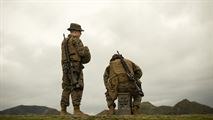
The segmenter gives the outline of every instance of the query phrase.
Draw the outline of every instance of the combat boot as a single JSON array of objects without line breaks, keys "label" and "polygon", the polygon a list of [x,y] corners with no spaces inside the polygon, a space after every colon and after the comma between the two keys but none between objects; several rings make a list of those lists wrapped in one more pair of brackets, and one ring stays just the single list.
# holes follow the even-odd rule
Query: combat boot
[{"label": "combat boot", "polygon": [[84,113],[81,111],[79,106],[74,106],[74,110],[73,114],[79,116],[89,116],[89,115]]},{"label": "combat boot", "polygon": [[132,111],[133,115],[139,115],[140,114],[140,110],[138,109],[141,107],[137,106],[133,106]]},{"label": "combat boot", "polygon": [[114,106],[110,106],[109,108],[108,115],[114,115],[115,114],[115,110]]},{"label": "combat boot", "polygon": [[67,107],[65,106],[61,106],[61,108],[60,115],[63,116],[68,114],[67,111]]}]

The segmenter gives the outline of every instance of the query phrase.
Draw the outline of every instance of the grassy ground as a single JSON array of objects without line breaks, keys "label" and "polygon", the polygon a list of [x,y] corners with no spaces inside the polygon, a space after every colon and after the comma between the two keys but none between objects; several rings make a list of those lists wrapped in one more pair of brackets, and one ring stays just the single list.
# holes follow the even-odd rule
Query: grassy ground
[{"label": "grassy ground", "polygon": [[62,116],[28,116],[0,116],[0,120],[213,120],[213,114],[211,115],[147,115],[131,116],[125,115],[127,116],[92,116],[86,117]]}]

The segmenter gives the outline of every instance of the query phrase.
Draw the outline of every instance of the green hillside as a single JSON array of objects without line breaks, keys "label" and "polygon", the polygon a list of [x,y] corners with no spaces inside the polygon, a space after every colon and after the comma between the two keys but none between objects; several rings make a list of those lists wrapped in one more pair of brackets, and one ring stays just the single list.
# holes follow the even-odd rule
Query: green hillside
[{"label": "green hillside", "polygon": [[95,116],[83,117],[65,116],[51,115],[53,116],[16,116],[18,115],[10,116],[2,116],[4,115],[0,116],[0,120],[213,120],[213,115],[146,115],[132,116],[128,115],[124,116]]}]

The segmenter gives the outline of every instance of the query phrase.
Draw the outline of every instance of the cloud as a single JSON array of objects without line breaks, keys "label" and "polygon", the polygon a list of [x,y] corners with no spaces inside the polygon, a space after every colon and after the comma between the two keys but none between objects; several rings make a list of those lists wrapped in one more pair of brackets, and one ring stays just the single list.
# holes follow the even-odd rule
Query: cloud
[{"label": "cloud", "polygon": [[212,84],[213,80],[212,32],[213,16],[211,15],[212,7],[211,1],[201,1],[195,2],[191,1],[179,2],[176,1],[170,2],[161,1],[157,2],[122,1],[88,2],[72,2],[65,1],[61,2],[57,1],[52,2],[18,1],[4,1],[1,13],[1,24],[3,25],[0,30],[1,36],[1,41],[0,48],[1,52],[0,95],[0,110],[20,104],[33,104],[50,106],[59,109],[59,104],[62,90],[61,87],[61,77],[62,75],[60,61],[61,54],[60,47],[63,38],[62,33],[69,34],[66,30],[69,26],[70,22],[75,22],[80,23],[85,31],[82,36],[83,43],[89,47],[92,55],[91,63],[85,65],[84,73],[85,83],[85,87],[82,102],[82,109],[90,113],[94,114],[107,108],[104,94],[105,90],[103,82],[103,75],[105,67],[109,64],[109,60],[114,53],[118,50],[126,57],[132,60],[142,68],[144,75],[142,78],[145,95],[143,101],[150,101],[157,105],[173,105],[180,100],[186,98],[213,106],[211,92],[213,89]]}]

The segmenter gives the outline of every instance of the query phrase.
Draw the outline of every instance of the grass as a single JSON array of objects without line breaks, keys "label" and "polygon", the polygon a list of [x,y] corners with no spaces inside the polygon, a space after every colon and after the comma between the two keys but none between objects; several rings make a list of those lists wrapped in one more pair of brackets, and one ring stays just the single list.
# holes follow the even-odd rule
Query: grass
[{"label": "grass", "polygon": [[32,115],[26,116],[18,115],[8,116],[6,115],[0,116],[0,120],[213,120],[213,114],[209,115],[143,115],[133,116],[129,115],[119,116],[93,116],[85,117],[67,116],[59,116],[55,115],[45,116]]}]

